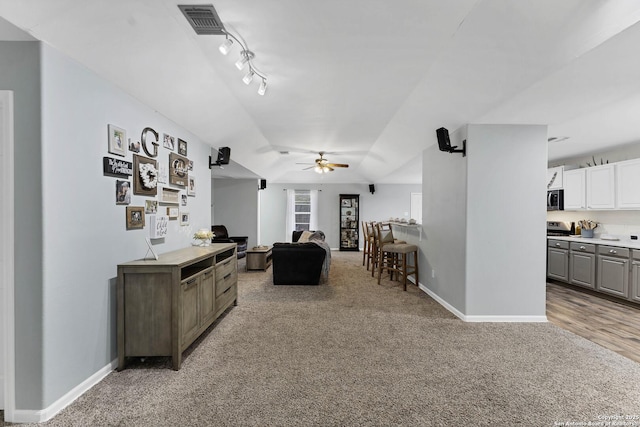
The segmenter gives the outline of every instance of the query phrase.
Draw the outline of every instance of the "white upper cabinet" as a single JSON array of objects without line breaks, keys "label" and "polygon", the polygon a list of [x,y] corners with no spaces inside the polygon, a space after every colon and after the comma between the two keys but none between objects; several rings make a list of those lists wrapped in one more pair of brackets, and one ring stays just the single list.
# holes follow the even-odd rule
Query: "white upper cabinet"
[{"label": "white upper cabinet", "polygon": [[573,169],[575,170],[565,171],[563,176],[564,188],[564,210],[573,210],[586,209],[586,169]]},{"label": "white upper cabinet", "polygon": [[564,166],[557,166],[559,167],[548,168],[547,173],[547,190],[562,189],[563,187],[563,178]]},{"label": "white upper cabinet", "polygon": [[640,209],[640,159],[635,159],[615,163],[616,171],[617,208],[621,209]]},{"label": "white upper cabinet", "polygon": [[586,197],[588,209],[615,209],[615,171],[613,163],[586,168]]}]

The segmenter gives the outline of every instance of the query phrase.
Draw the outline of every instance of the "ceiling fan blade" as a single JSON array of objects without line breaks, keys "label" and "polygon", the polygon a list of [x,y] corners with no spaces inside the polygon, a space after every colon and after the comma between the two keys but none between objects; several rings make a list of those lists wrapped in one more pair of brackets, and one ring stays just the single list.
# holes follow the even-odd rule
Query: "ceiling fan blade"
[{"label": "ceiling fan blade", "polygon": [[332,165],[326,165],[324,166],[330,170],[328,171],[334,171],[334,169],[330,166],[334,166]]},{"label": "ceiling fan blade", "polygon": [[308,170],[316,167],[314,166],[310,166],[302,169],[303,170]]},{"label": "ceiling fan blade", "polygon": [[297,162],[294,164],[303,165],[315,165],[315,163],[303,162]]},{"label": "ceiling fan blade", "polygon": [[343,168],[347,168],[350,166],[347,164],[343,164],[331,163],[327,163],[326,166],[333,167]]}]

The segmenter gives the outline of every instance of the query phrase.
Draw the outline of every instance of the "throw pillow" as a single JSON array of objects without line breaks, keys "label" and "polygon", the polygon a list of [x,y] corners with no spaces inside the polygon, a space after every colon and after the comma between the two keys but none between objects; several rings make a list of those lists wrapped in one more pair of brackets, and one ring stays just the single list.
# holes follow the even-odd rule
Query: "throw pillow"
[{"label": "throw pillow", "polygon": [[299,242],[308,242],[309,240],[309,236],[310,238],[313,234],[312,232],[304,230],[298,241]]}]

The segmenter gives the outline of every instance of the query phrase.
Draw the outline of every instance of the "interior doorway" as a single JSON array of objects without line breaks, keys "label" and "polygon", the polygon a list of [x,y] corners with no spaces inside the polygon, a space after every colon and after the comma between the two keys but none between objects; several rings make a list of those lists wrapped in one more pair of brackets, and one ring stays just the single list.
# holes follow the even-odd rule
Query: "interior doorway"
[{"label": "interior doorway", "polygon": [[0,91],[0,197],[3,202],[0,208],[0,348],[0,410],[4,410],[4,418],[8,421],[12,421],[15,404],[15,360],[14,349],[15,345],[14,328],[14,205],[14,180],[13,176],[14,164],[13,103],[13,91]]}]

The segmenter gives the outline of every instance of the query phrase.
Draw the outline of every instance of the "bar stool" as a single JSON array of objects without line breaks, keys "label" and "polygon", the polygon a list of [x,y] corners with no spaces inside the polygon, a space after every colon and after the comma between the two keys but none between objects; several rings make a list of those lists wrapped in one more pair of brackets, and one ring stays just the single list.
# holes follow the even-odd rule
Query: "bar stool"
[{"label": "bar stool", "polygon": [[[390,223],[380,223],[372,222],[370,232],[373,236],[373,245],[371,258],[372,260],[372,277],[375,277],[375,272],[379,262],[379,256],[381,247],[391,243],[402,244],[406,243],[405,241],[396,239],[394,238],[392,228]],[[377,233],[376,229],[380,229],[381,233]]]},{"label": "bar stool", "polygon": [[[381,241],[384,239],[382,227],[376,223],[376,231],[377,239],[380,243],[378,257],[378,284],[380,284],[382,273],[386,269],[389,273],[392,281],[395,272],[397,277],[402,275],[403,281],[403,288],[405,292],[407,288],[407,277],[413,273],[416,285],[419,285],[418,251],[418,245],[403,243],[394,243],[390,242],[384,243]],[[407,257],[413,253],[413,266],[407,263]]]}]

